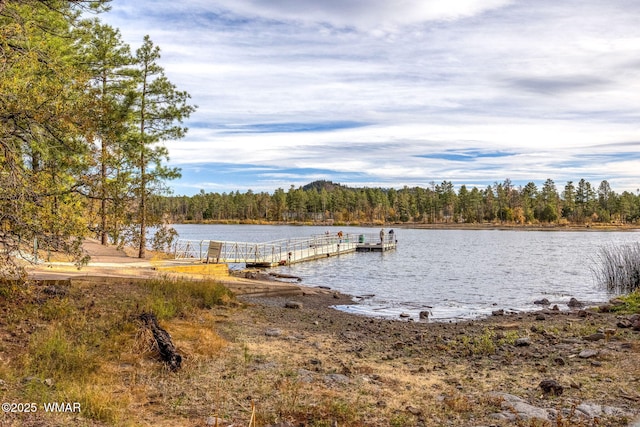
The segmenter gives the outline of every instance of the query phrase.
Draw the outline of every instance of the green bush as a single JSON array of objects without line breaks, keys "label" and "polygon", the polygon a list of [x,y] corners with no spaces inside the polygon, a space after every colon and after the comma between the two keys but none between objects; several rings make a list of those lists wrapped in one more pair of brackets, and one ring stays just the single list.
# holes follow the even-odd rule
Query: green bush
[{"label": "green bush", "polygon": [[636,289],[635,291],[627,295],[617,298],[625,303],[613,306],[613,311],[623,314],[631,314],[640,313],[640,289]]}]

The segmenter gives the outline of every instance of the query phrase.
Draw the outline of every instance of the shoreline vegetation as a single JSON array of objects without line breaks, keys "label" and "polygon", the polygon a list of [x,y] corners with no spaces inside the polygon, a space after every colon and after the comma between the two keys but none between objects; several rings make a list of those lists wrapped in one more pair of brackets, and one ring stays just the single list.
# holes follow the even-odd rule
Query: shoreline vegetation
[{"label": "shoreline vegetation", "polygon": [[296,226],[333,226],[356,227],[390,227],[410,229],[475,230],[509,230],[532,231],[635,231],[640,230],[640,224],[591,223],[587,224],[571,224],[567,223],[559,224],[523,224],[494,222],[490,223],[453,223],[393,222],[325,221],[285,221],[243,220],[185,220],[174,222],[174,224],[213,225],[268,225],[279,226],[283,225]]}]

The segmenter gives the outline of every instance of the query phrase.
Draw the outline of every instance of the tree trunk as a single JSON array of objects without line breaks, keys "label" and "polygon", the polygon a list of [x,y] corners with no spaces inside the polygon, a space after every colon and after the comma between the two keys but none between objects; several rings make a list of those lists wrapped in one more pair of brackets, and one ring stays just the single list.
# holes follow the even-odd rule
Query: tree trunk
[{"label": "tree trunk", "polygon": [[161,327],[159,325],[156,316],[152,313],[144,313],[140,315],[140,319],[149,327],[152,332],[160,354],[161,359],[166,363],[171,371],[176,371],[181,368],[182,356],[177,353],[175,347],[172,342],[169,333]]},{"label": "tree trunk", "polygon": [[140,241],[138,257],[143,258],[145,257],[146,247],[146,175],[145,140],[146,123],[145,122],[146,95],[147,87],[147,72],[145,69],[141,103],[140,142],[140,177],[141,181],[140,186],[140,209],[139,213],[140,227]]},{"label": "tree trunk", "polygon": [[[107,222],[107,191],[106,187],[107,183],[107,158],[108,154],[107,145],[104,135],[100,135],[101,143],[101,187],[101,244],[105,246],[108,245]],[[102,79],[102,96],[103,104],[107,89],[107,78],[103,72]]]},{"label": "tree trunk", "polygon": [[100,229],[101,237],[101,245],[108,245],[107,220],[107,211],[106,213],[107,205],[106,182],[107,166],[105,161],[106,153],[106,148],[104,140],[102,142],[102,154],[101,177],[101,231]]},{"label": "tree trunk", "polygon": [[139,213],[140,227],[140,241],[138,257],[143,258],[145,257],[146,249],[146,189],[145,174],[144,153],[141,156],[141,189]]}]

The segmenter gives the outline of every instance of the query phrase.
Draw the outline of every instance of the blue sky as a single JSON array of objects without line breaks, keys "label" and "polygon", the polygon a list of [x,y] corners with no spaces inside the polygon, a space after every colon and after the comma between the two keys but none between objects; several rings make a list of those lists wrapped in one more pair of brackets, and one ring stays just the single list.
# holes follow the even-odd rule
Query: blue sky
[{"label": "blue sky", "polygon": [[303,185],[319,178],[349,185],[376,187],[430,186],[430,182],[452,181],[455,185],[484,186],[509,179],[516,185],[553,179],[560,190],[568,180],[588,179],[596,186],[605,178],[616,192],[640,189],[640,3],[634,0],[521,1],[501,0],[314,0],[112,0],[112,10],[101,19],[119,28],[125,41],[135,50],[147,33],[162,50],[161,62],[171,82],[192,95],[192,102],[199,107],[186,124],[191,129],[184,140],[167,142],[172,165],[182,168],[183,179],[169,183],[176,194],[193,194],[197,192],[266,191]]}]

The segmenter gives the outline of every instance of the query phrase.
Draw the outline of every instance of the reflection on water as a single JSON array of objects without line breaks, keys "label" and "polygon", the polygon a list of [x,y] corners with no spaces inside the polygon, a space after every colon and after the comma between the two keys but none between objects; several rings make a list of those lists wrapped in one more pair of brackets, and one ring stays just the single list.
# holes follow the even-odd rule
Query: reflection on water
[{"label": "reflection on water", "polygon": [[[600,247],[611,244],[623,244],[638,241],[639,232],[562,232],[482,230],[427,230],[395,229],[398,240],[398,250],[382,253],[356,253],[273,269],[280,272],[302,277],[305,284],[327,286],[356,297],[370,295],[365,298],[355,298],[358,304],[337,308],[360,314],[397,318],[404,311],[417,321],[419,311],[429,311],[433,320],[444,320],[470,318],[487,315],[497,309],[528,311],[540,308],[532,302],[543,297],[562,307],[572,297],[591,303],[606,301],[610,296],[596,285],[592,276],[592,269]],[[181,238],[192,239],[262,242],[284,238],[305,237],[327,231],[334,234],[340,231],[337,227],[227,225],[175,225]],[[342,230],[351,233],[376,233],[379,229],[349,227]]]}]

